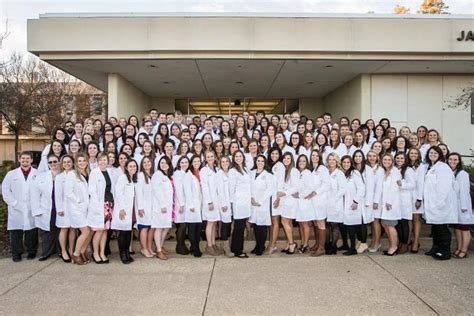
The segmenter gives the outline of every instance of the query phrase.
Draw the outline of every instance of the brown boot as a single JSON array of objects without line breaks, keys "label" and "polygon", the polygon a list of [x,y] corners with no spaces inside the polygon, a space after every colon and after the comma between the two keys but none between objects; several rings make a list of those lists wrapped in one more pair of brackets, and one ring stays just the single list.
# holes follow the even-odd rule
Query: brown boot
[{"label": "brown boot", "polygon": [[399,254],[403,254],[407,252],[408,250],[408,245],[403,243],[400,243],[399,246],[398,252]]},{"label": "brown boot", "polygon": [[220,255],[218,254],[213,246],[207,246],[206,250],[207,254],[208,254],[212,256],[216,256]]},{"label": "brown boot", "polygon": [[158,251],[156,255],[157,258],[161,260],[167,260],[168,258],[164,252],[162,251]]},{"label": "brown boot", "polygon": [[313,252],[311,254],[312,257],[317,257],[321,256],[325,254],[325,246],[326,234],[326,230],[323,230],[319,229],[318,232],[318,239],[319,241],[318,248]]}]

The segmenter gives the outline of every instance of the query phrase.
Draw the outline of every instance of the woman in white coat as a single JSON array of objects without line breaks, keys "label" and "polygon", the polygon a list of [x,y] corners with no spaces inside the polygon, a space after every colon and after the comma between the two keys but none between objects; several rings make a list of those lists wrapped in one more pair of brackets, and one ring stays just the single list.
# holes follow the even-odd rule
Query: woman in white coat
[{"label": "woman in white coat", "polygon": [[110,228],[114,206],[114,190],[115,184],[112,180],[112,176],[107,169],[108,165],[108,156],[104,153],[100,153],[97,157],[97,161],[98,167],[92,170],[89,179],[89,192],[90,198],[87,219],[87,224],[94,233],[92,241],[93,247],[93,259],[97,264],[104,263],[108,263],[109,261],[105,253],[107,238],[107,232]]},{"label": "woman in white coat", "polygon": [[458,153],[451,153],[447,156],[448,164],[454,173],[455,179],[455,184],[454,188],[456,193],[457,201],[456,205],[457,207],[459,224],[454,225],[454,229],[457,243],[457,248],[453,255],[455,258],[463,259],[468,257],[469,245],[471,241],[470,225],[474,224],[474,218],[472,208],[472,202],[470,194],[470,186],[469,175],[463,168],[461,157]]},{"label": "woman in white coat", "polygon": [[276,246],[277,241],[280,228],[280,223],[281,213],[279,208],[274,208],[273,203],[276,199],[277,179],[284,179],[285,168],[281,160],[282,155],[281,150],[277,147],[272,147],[268,153],[268,164],[271,171],[274,176],[274,181],[272,201],[271,208],[271,215],[270,240],[266,253],[270,255],[274,253],[278,250]]},{"label": "woman in white coat", "polygon": [[351,156],[343,156],[341,160],[341,166],[347,180],[347,186],[344,201],[344,217],[343,224],[349,236],[350,242],[350,246],[347,251],[342,254],[348,256],[357,254],[355,243],[356,241],[356,232],[359,227],[363,223],[362,214],[364,206],[365,186],[360,172],[353,167]]},{"label": "woman in white coat", "polygon": [[371,149],[367,154],[366,167],[366,172],[370,172],[373,180],[373,186],[372,205],[369,205],[369,209],[372,209],[372,214],[373,220],[371,224],[371,229],[372,235],[371,242],[368,249],[368,253],[375,253],[379,251],[381,247],[381,241],[382,229],[380,220],[381,216],[381,211],[382,205],[381,201],[382,191],[382,185],[384,176],[384,172],[383,168],[380,164],[379,159],[379,154]]},{"label": "woman in white coat", "polygon": [[312,174],[314,185],[311,198],[313,209],[315,213],[315,219],[313,222],[315,237],[315,244],[311,249],[312,251],[311,256],[317,257],[325,254],[326,230],[326,224],[328,201],[328,197],[327,193],[329,186],[329,172],[327,168],[324,164],[323,155],[320,150],[311,150],[310,157],[310,169],[312,169]]},{"label": "woman in white coat", "polygon": [[162,156],[158,162],[158,168],[152,178],[152,218],[151,227],[155,229],[154,237],[157,250],[157,258],[161,260],[166,260],[168,259],[166,251],[163,250],[163,245],[169,230],[172,226],[172,222],[175,210],[174,209],[174,199],[175,189],[172,176],[173,175],[172,162],[168,156]]},{"label": "woman in white coat", "polygon": [[298,157],[296,161],[296,167],[299,172],[298,191],[298,197],[296,207],[296,218],[295,218],[299,225],[301,237],[301,244],[297,251],[303,254],[309,251],[309,240],[310,230],[309,223],[316,219],[315,213],[312,201],[314,197],[313,193],[314,191],[314,180],[310,168],[307,156],[303,154]]},{"label": "woman in white coat", "polygon": [[66,177],[64,190],[65,202],[65,207],[70,213],[70,223],[72,228],[79,229],[81,233],[77,239],[72,257],[73,262],[80,265],[88,263],[89,261],[85,254],[90,240],[90,230],[87,224],[87,217],[89,202],[89,192],[88,188],[89,170],[89,162],[86,154],[80,153],[76,156],[75,168],[74,171],[68,173]]},{"label": "woman in white coat", "polygon": [[202,214],[203,220],[207,221],[206,228],[207,249],[206,250],[210,255],[215,256],[219,255],[222,251],[217,246],[215,241],[216,239],[216,229],[218,221],[220,221],[220,214],[218,201],[217,178],[217,173],[218,169],[214,152],[209,150],[205,152],[205,166],[200,171],[200,175],[203,199]]},{"label": "woman in white coat", "polygon": [[457,224],[459,221],[458,217],[457,200],[454,188],[455,184],[454,174],[450,167],[445,163],[442,151],[438,146],[433,146],[428,149],[426,157],[427,167],[427,172],[425,176],[424,189],[424,204],[425,218],[427,223],[432,225],[432,231],[433,247],[425,254],[439,260],[445,260],[450,259],[451,255],[450,249],[451,243],[451,233],[447,224]]},{"label": "woman in white coat", "polygon": [[136,188],[136,203],[138,211],[136,216],[142,255],[147,258],[153,258],[156,254],[153,250],[154,229],[151,228],[152,216],[152,188],[151,179],[154,173],[154,159],[145,156],[141,160],[140,172],[138,174]]},{"label": "woman in white coat", "polygon": [[357,237],[360,243],[357,249],[358,254],[363,253],[368,250],[367,239],[368,235],[367,230],[367,225],[373,222],[373,207],[374,185],[374,175],[371,169],[367,167],[367,165],[364,152],[358,148],[354,153],[352,158],[355,169],[360,172],[363,182],[365,186],[365,194],[363,199],[362,218],[362,224],[358,226],[356,231]]},{"label": "woman in white coat", "polygon": [[231,245],[230,238],[231,234],[232,218],[232,211],[229,192],[229,172],[231,164],[230,158],[226,156],[222,156],[219,162],[220,168],[217,175],[217,185],[220,213],[222,223],[221,224],[220,237],[223,243],[222,247],[226,256],[229,257],[233,257],[234,255],[231,250]]},{"label": "woman in white coat", "polygon": [[[132,235],[132,221],[133,215],[136,210],[136,204],[137,204],[135,187],[137,182],[137,176],[138,166],[135,160],[131,159],[125,164],[125,174],[120,176],[115,186],[115,200],[113,216],[111,224],[111,228],[120,232],[117,239],[120,257],[123,264],[129,264],[135,260],[130,256],[129,247]],[[101,163],[99,158],[99,169]]]},{"label": "woman in white coat", "polygon": [[55,201],[55,196],[56,192],[55,187],[56,178],[60,171],[59,162],[59,158],[54,154],[48,154],[46,159],[49,170],[39,174],[33,182],[31,188],[30,196],[31,200],[32,209],[32,213],[35,222],[35,226],[40,229],[40,235],[42,242],[42,254],[38,261],[45,261],[52,255],[57,254],[59,250],[57,247],[59,230],[56,226],[56,216],[57,209]]},{"label": "woman in white coat", "polygon": [[337,254],[337,243],[340,236],[340,226],[342,226],[344,215],[344,198],[347,188],[347,180],[340,168],[340,161],[336,153],[329,153],[327,159],[327,163],[329,175],[328,191],[327,196],[327,223],[329,224],[330,232],[329,234],[330,238],[330,246],[326,254]]},{"label": "woman in white coat", "polygon": [[192,155],[189,169],[185,174],[184,188],[185,202],[185,219],[188,229],[188,234],[191,246],[190,251],[194,257],[201,257],[202,253],[200,249],[200,242],[202,227],[202,217],[201,212],[203,204],[203,199],[201,185],[200,171],[202,164],[201,155]]},{"label": "woman in white coat", "polygon": [[421,154],[418,148],[411,148],[408,152],[408,163],[409,167],[413,169],[415,173],[415,178],[416,178],[414,194],[413,193],[414,207],[412,213],[412,245],[410,251],[412,253],[418,253],[420,245],[420,236],[422,220],[421,219],[424,212],[423,202],[424,179],[426,171],[426,164],[422,163]]},{"label": "woman in white coat", "polygon": [[188,181],[186,174],[189,168],[190,161],[186,156],[182,156],[178,159],[173,178],[174,182],[176,191],[175,198],[175,206],[176,210],[175,214],[176,236],[176,253],[182,255],[189,255],[190,252],[185,243],[186,235],[185,212],[186,205],[185,196],[185,182]]},{"label": "woman in white coat", "polygon": [[229,195],[232,207],[232,211],[234,220],[234,228],[232,234],[232,239],[231,250],[234,254],[235,257],[242,258],[248,258],[247,254],[244,251],[244,236],[247,219],[250,217],[251,211],[251,185],[249,173],[245,166],[245,158],[244,154],[240,149],[232,155],[232,167],[229,171]]},{"label": "woman in white coat", "polygon": [[401,218],[400,193],[399,181],[401,181],[401,175],[399,170],[395,166],[393,156],[389,153],[385,153],[382,158],[382,166],[384,170],[384,177],[382,185],[382,195],[381,200],[382,206],[381,223],[389,239],[389,248],[383,253],[389,257],[398,254],[398,235],[395,227]]},{"label": "woman in white coat", "polygon": [[271,198],[273,194],[274,182],[273,176],[269,170],[266,157],[263,154],[256,157],[254,169],[250,172],[251,186],[251,214],[248,222],[253,223],[255,235],[256,245],[252,252],[258,256],[262,255],[265,249],[265,240],[266,242],[268,228],[271,224]]},{"label": "woman in white coat", "polygon": [[71,228],[70,212],[66,206],[65,185],[67,176],[70,172],[74,172],[74,158],[69,155],[64,155],[61,160],[61,173],[57,175],[55,183],[55,200],[57,213],[56,220],[56,226],[60,229],[59,236],[59,241],[61,256],[64,262],[71,262],[71,254],[73,253],[75,240],[75,232],[73,228]]},{"label": "woman in white coat", "polygon": [[277,181],[277,189],[276,198],[273,202],[273,207],[281,216],[281,220],[287,239],[287,247],[281,251],[284,253],[294,254],[297,248],[297,244],[293,241],[293,229],[292,222],[296,217],[298,197],[298,188],[299,174],[298,170],[294,167],[293,154],[289,152],[283,154],[282,160],[285,170],[283,174],[277,174],[276,183]]},{"label": "woman in white coat", "polygon": [[398,223],[397,227],[397,231],[399,239],[399,247],[398,254],[405,254],[408,250],[409,236],[412,217],[412,213],[415,208],[413,196],[416,188],[416,175],[414,170],[407,165],[407,158],[404,152],[398,152],[395,156],[395,165],[401,174],[401,179],[397,183],[400,188],[400,197],[401,219]]}]

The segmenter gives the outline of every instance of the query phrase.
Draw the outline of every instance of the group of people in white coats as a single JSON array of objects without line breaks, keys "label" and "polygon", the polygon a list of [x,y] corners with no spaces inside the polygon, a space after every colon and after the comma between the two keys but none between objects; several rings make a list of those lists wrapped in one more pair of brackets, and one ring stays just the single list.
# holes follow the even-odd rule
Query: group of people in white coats
[{"label": "group of people in white coats", "polygon": [[[176,227],[176,254],[202,257],[201,238],[206,240],[206,253],[213,256],[224,254],[230,257],[249,258],[244,249],[245,233],[254,235],[256,245],[251,252],[257,256],[276,253],[280,227],[284,232],[287,244],[280,251],[287,254],[307,254],[317,257],[343,250],[346,256],[381,251],[383,232],[390,242],[383,253],[388,256],[419,251],[422,220],[431,225],[433,246],[426,254],[436,259],[466,258],[471,240],[470,228],[474,221],[471,202],[469,175],[464,171],[461,156],[442,144],[438,132],[421,126],[415,134],[406,126],[396,131],[385,118],[377,126],[371,118],[363,124],[357,119],[342,118],[335,123],[328,112],[314,120],[300,116],[298,112],[269,118],[264,113],[235,115],[230,118],[199,116],[184,118],[180,112],[164,114],[152,109],[143,119],[141,129],[136,115],[126,119],[110,118],[105,124],[101,121],[69,122],[53,133],[53,141],[44,149],[38,170],[32,167],[32,153],[22,152],[19,156],[20,167],[7,173],[2,185],[3,200],[8,204],[8,221],[13,261],[20,262],[25,247],[28,260],[36,257],[39,233],[42,243],[41,262],[58,253],[64,261],[83,265],[91,261],[100,264],[109,263],[110,240],[116,237],[121,261],[125,264],[133,262],[133,232],[137,230],[142,256],[167,260],[169,253],[164,246],[172,228]],[[450,224],[454,230],[457,247],[452,253]],[[315,242],[310,246],[311,229],[313,229]],[[299,239],[294,234],[294,225],[298,227]],[[368,227],[372,237],[368,244]]]}]

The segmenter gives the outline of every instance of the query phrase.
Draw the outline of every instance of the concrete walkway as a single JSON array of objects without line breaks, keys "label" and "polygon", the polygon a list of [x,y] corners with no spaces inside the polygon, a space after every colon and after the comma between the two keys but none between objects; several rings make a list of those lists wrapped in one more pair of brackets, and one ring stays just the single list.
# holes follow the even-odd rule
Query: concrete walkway
[{"label": "concrete walkway", "polygon": [[[389,257],[379,254],[345,257],[341,255],[312,258],[306,255],[292,255],[281,254],[245,259],[203,256],[199,259],[172,254],[169,260],[148,259],[135,254],[136,261],[129,265],[122,265],[116,255],[111,255],[111,264],[78,266],[53,259],[43,262],[25,260],[15,264],[9,259],[0,259],[0,314],[126,314],[232,315],[241,314],[279,315],[354,314],[474,314],[474,259],[454,259],[440,263],[420,253]],[[246,248],[251,249],[252,243],[246,241]],[[168,244],[167,249],[171,249],[173,244]]]}]

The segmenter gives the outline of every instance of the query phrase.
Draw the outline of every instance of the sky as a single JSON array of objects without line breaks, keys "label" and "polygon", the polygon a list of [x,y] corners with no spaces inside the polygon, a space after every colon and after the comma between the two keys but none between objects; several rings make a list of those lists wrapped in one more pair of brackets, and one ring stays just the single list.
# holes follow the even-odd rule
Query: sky
[{"label": "sky", "polygon": [[[9,36],[3,41],[0,51],[0,60],[16,51],[26,55],[26,20],[38,18],[41,13],[74,13],[97,12],[113,12],[117,13],[130,12],[253,12],[257,13],[268,12],[275,13],[279,12],[292,13],[366,13],[370,11],[382,14],[389,14],[393,12],[393,8],[398,4],[410,8],[412,13],[416,13],[422,0],[131,0],[127,1],[121,0],[40,0],[0,0],[0,35],[5,30],[5,23],[8,19],[8,26]],[[445,0],[451,14],[474,14],[474,0]]]}]

